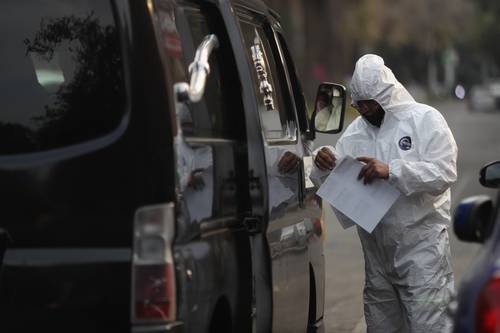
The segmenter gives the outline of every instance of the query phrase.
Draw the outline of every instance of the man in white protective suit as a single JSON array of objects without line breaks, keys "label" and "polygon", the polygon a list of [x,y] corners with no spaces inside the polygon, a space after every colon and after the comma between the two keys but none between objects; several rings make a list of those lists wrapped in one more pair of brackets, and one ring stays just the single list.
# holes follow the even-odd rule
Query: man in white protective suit
[{"label": "man in white protective suit", "polygon": [[351,83],[353,104],[361,115],[350,124],[334,148],[326,146],[316,150],[315,163],[320,170],[333,169],[338,159],[350,155],[365,163],[357,179],[367,184],[378,178],[385,179],[396,187],[402,194],[371,234],[358,227],[358,232],[362,245],[365,261],[364,311],[368,332],[427,332],[449,332],[452,323],[445,313],[454,285],[447,228],[450,222],[450,186],[457,178],[456,166],[457,148],[454,138],[444,118],[436,109],[424,104],[417,103],[401,84],[379,56],[368,54],[357,61]]}]

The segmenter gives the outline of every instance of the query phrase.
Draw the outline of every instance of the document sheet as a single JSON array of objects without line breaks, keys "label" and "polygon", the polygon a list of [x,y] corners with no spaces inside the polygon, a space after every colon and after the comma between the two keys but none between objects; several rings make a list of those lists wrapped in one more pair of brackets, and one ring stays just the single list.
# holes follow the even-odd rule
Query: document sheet
[{"label": "document sheet", "polygon": [[386,181],[381,179],[376,179],[370,184],[364,184],[363,179],[359,180],[357,178],[361,170],[363,163],[349,156],[347,156],[337,162],[337,165],[325,180],[317,192],[318,195],[331,204],[335,211],[341,212],[344,216],[338,216],[343,226],[347,227],[349,223],[345,220],[345,216],[368,232],[371,233],[376,226],[398,198],[400,196],[400,192]]}]

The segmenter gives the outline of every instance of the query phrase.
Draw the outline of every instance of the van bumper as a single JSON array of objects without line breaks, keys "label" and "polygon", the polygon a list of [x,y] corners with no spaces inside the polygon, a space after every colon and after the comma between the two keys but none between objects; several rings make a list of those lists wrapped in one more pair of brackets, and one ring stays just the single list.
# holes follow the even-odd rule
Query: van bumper
[{"label": "van bumper", "polygon": [[172,322],[172,323],[161,325],[147,325],[133,326],[131,332],[134,333],[184,333],[184,324],[181,322]]}]

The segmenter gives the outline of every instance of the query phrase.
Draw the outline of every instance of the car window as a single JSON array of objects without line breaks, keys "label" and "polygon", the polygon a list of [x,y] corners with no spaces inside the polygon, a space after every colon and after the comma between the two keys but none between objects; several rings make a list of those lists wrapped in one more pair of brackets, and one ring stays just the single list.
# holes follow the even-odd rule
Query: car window
[{"label": "car window", "polygon": [[[237,132],[232,124],[237,121],[236,117],[242,109],[239,81],[234,68],[225,68],[229,60],[224,57],[233,56],[227,54],[227,45],[220,45],[213,51],[209,59],[210,72],[207,81],[203,98],[200,102],[190,104],[188,110],[182,114],[178,115],[185,137],[194,137],[236,139],[242,136]],[[186,2],[180,13],[187,24],[179,29],[183,43],[183,53],[186,72],[194,59],[196,50],[206,36],[212,34],[218,35],[219,39],[224,38],[222,23],[216,9],[210,6],[201,6],[194,2]]]},{"label": "car window", "polygon": [[245,44],[245,48],[251,64],[253,65],[252,72],[256,83],[255,88],[258,96],[259,112],[264,135],[268,143],[279,142],[284,140],[291,141],[296,141],[296,124],[290,103],[291,99],[288,93],[287,82],[285,77],[279,73],[277,64],[270,44],[262,25],[256,22],[240,21],[242,31]]},{"label": "car window", "polygon": [[299,126],[301,131],[306,131],[308,128],[307,112],[305,98],[300,81],[297,76],[296,69],[293,60],[289,51],[283,35],[279,32],[276,33],[278,45],[282,53],[286,63],[286,67],[288,71],[290,81],[296,105],[298,119],[300,126]]},{"label": "car window", "polygon": [[21,4],[17,0],[2,0],[0,6],[0,43],[1,47],[0,76],[0,155],[36,152],[80,143],[106,135],[118,126],[125,112],[123,73],[118,34],[110,2],[99,0],[79,0],[70,2],[27,0]]},{"label": "car window", "polygon": [[[211,54],[209,58],[210,69],[203,96],[198,103],[176,103],[177,122],[183,133],[176,138],[177,152],[177,168],[179,183],[188,218],[192,222],[201,222],[211,218],[217,218],[236,215],[238,192],[233,184],[236,171],[235,160],[235,149],[245,141],[244,111],[241,96],[241,88],[231,45],[220,14],[215,6],[191,1],[184,1],[176,7],[175,17],[171,15],[165,2],[160,0],[155,2],[161,36],[168,36],[170,42],[175,35],[180,38],[180,52],[175,52],[183,61],[183,73],[177,68],[174,79],[176,83],[189,81],[189,66],[194,59],[196,50],[207,35],[215,34],[219,40],[219,45]],[[165,48],[165,53],[173,53],[169,48]]]}]

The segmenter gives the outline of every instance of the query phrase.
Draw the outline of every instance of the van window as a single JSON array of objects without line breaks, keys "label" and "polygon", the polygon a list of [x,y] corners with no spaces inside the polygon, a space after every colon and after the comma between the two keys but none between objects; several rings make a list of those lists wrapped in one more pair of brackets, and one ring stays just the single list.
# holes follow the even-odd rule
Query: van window
[{"label": "van window", "polygon": [[186,69],[194,58],[196,49],[207,35],[216,33],[220,42],[218,48],[213,51],[209,59],[210,71],[202,100],[189,106],[189,113],[179,115],[185,137],[197,137],[230,139],[241,140],[242,134],[235,125],[238,121],[243,109],[241,99],[241,89],[235,67],[229,67],[229,64],[234,63],[231,49],[226,44],[222,44],[226,37],[221,19],[216,9],[208,5],[203,6],[189,2],[183,9],[183,16],[187,21],[187,30],[180,29],[184,44],[183,52]]},{"label": "van window", "polygon": [[278,32],[276,33],[278,45],[282,52],[283,56],[285,60],[286,66],[289,76],[295,102],[299,124],[301,132],[305,132],[309,128],[308,121],[308,117],[306,105],[305,98],[300,81],[297,76],[296,69],[293,60],[286,43],[284,36]]},{"label": "van window", "polygon": [[0,55],[0,155],[37,152],[81,143],[104,136],[116,129],[125,114],[125,99],[122,58],[120,51],[119,38],[110,1],[96,0],[79,0],[68,2],[53,0],[26,0],[21,4],[15,0],[2,0],[0,6]]},{"label": "van window", "polygon": [[293,111],[285,77],[280,77],[278,73],[278,66],[273,56],[272,50],[264,30],[261,25],[244,21],[240,21],[245,43],[247,55],[253,67],[251,71],[254,77],[256,84],[255,88],[258,96],[259,112],[261,122],[265,137],[269,143],[287,141],[296,141],[296,123],[294,119]]},{"label": "van window", "polygon": [[236,158],[246,154],[244,144],[246,137],[240,80],[236,69],[236,65],[229,38],[218,9],[210,4],[200,4],[194,1],[185,1],[176,8],[176,29],[167,21],[172,21],[165,6],[158,6],[159,24],[162,34],[179,35],[182,42],[183,67],[187,70],[195,55],[196,50],[206,35],[215,34],[219,40],[219,45],[211,54],[209,60],[210,72],[208,76],[203,97],[199,102],[185,104],[177,102],[176,109],[177,120],[182,130],[182,139],[177,141],[177,167],[180,187],[190,222],[200,222],[211,219],[235,216],[238,210],[239,198],[244,192],[235,184],[237,177],[246,166],[244,158]]}]

